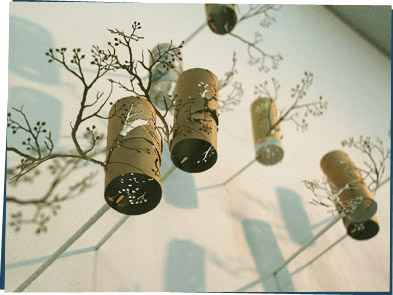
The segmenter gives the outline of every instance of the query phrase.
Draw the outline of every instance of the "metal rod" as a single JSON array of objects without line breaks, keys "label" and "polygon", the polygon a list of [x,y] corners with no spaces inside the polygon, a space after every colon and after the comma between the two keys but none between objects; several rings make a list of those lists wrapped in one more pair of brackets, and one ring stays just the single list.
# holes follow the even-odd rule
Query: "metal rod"
[{"label": "metal rod", "polygon": [[58,258],[79,238],[100,218],[107,212],[110,207],[105,203],[88,221],[84,224],[62,245],[61,245],[59,249],[52,254],[48,260],[47,260],[34,272],[18,287],[16,288],[14,292],[21,292],[27,287],[36,279]]},{"label": "metal rod", "polygon": [[292,255],[279,267],[273,272],[273,275],[275,275],[281,270],[295,258],[301,253],[316,240],[321,236],[336,223],[343,217],[346,215],[342,213],[338,215],[330,222],[315,235],[307,242],[302,246]]},{"label": "metal rod", "polygon": [[[131,215],[125,215],[113,226],[103,238],[99,241],[95,247],[97,251],[114,233],[127,221],[130,216]],[[167,178],[176,168],[175,164],[174,166],[173,164],[166,172],[162,177],[162,182],[164,182]]]},{"label": "metal rod", "polygon": [[[107,212],[110,207],[105,203],[80,229],[76,232],[54,253],[50,257],[47,261],[43,264],[31,275],[13,292],[21,292],[27,287],[41,274],[58,258],[78,239],[101,217]],[[130,216],[124,216],[104,237],[96,246],[96,249],[99,249],[114,233],[128,218]],[[205,21],[201,26],[188,37],[184,42],[185,45],[188,42],[193,38],[207,25]],[[162,182],[177,168],[173,165],[164,175],[162,178]]]},{"label": "metal rod", "polygon": [[99,249],[114,233],[119,229],[121,225],[125,223],[125,221],[131,216],[129,215],[124,215],[112,228],[97,244],[95,247],[95,250],[99,250]]},{"label": "metal rod", "polygon": [[247,164],[237,172],[224,182],[223,181],[223,185],[225,185],[231,181],[236,177],[239,175],[250,166],[257,160],[255,159],[252,160],[252,161]]},{"label": "metal rod", "polygon": [[194,38],[207,24],[205,21],[200,27],[197,27],[199,28],[195,31],[185,40],[184,41],[183,45],[184,45]]},{"label": "metal rod", "polygon": [[292,273],[291,272],[291,276],[297,273],[306,267],[310,265],[326,253],[343,240],[348,236],[346,232],[345,234],[319,254],[311,260],[302,266],[300,267]]},{"label": "metal rod", "polygon": [[[348,236],[346,233],[344,235],[331,245],[323,251],[310,261],[304,265],[298,268],[298,269],[291,273],[289,274],[292,276],[294,275],[306,267],[310,265],[323,255]],[[262,277],[257,279],[244,286],[240,288],[233,292],[244,292],[257,284],[263,281]]]},{"label": "metal rod", "polygon": [[173,164],[165,173],[162,177],[162,181],[163,183],[176,168],[175,164],[174,166]]}]

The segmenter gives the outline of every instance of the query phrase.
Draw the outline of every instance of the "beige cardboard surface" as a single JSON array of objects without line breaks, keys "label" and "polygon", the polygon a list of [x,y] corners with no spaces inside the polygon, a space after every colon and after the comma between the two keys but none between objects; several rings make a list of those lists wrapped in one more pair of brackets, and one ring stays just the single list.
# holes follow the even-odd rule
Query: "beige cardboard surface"
[{"label": "beige cardboard surface", "polygon": [[251,114],[253,137],[256,150],[256,157],[259,162],[266,165],[273,165],[282,160],[284,153],[280,143],[281,137],[278,131],[280,126],[278,125],[271,130],[273,125],[278,121],[276,106],[275,101],[269,98],[258,97],[251,105]]},{"label": "beige cardboard surface", "polygon": [[126,97],[116,102],[112,107],[109,114],[107,144],[107,169],[105,175],[105,199],[110,206],[121,213],[132,215],[142,214],[148,212],[158,205],[161,198],[161,175],[160,171],[162,146],[160,138],[156,130],[155,123],[155,112],[153,107],[145,98],[131,97]]},{"label": "beige cardboard surface", "polygon": [[175,113],[173,129],[173,137],[170,148],[172,161],[179,168],[188,172],[201,172],[206,170],[213,166],[217,159],[217,153],[218,107],[218,100],[219,82],[216,76],[208,70],[196,68],[185,71],[179,78],[176,89],[177,97],[175,103]]},{"label": "beige cardboard surface", "polygon": [[[354,211],[347,216],[352,219],[352,222],[363,222],[371,219],[377,210],[377,205],[371,193],[364,182],[361,175],[347,154],[342,151],[332,151],[325,155],[322,159],[320,164],[323,171],[331,182],[339,189],[344,188],[347,184],[351,187],[343,191],[338,197],[345,207],[349,207],[355,205]],[[361,196],[365,198],[361,203],[357,205],[353,203],[356,198]]]}]

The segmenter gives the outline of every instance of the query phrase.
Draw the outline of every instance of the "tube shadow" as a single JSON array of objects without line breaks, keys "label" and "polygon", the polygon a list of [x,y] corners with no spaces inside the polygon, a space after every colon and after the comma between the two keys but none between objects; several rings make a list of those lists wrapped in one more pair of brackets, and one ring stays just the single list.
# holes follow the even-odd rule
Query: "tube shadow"
[{"label": "tube shadow", "polygon": [[206,288],[205,285],[205,249],[198,245],[192,242],[184,240],[172,240],[169,244],[165,273],[165,292],[204,292]]},{"label": "tube shadow", "polygon": [[17,75],[39,83],[50,84],[58,84],[60,81],[59,70],[59,66],[54,66],[48,63],[48,59],[45,54],[49,49],[54,47],[54,41],[51,33],[43,27],[35,23],[19,17],[10,15],[9,23],[9,53],[9,70]]},{"label": "tube shadow", "polygon": [[[193,175],[180,170],[181,169],[175,169],[173,172],[166,180],[163,184],[163,194],[166,202],[178,208],[189,209],[194,209],[198,208],[198,202]],[[161,171],[166,172],[173,164],[170,158],[170,154],[168,146],[165,142],[163,147]]]},{"label": "tube shadow", "polygon": [[[53,144],[56,146],[60,136],[62,109],[62,104],[57,98],[40,91],[25,87],[10,87],[9,92],[8,111],[12,113],[12,117],[17,121],[22,123],[23,126],[26,126],[23,117],[19,114],[12,110],[12,106],[19,110],[23,106],[23,111],[28,118],[32,129],[37,121],[46,122],[45,128],[49,131],[41,135],[43,141],[50,130]],[[22,145],[22,142],[26,140],[29,136],[26,132],[20,131],[15,134],[13,134],[7,138],[8,145],[20,149],[21,151],[25,151],[26,147]],[[45,109],[45,116],[43,116],[43,109]]]},{"label": "tube shadow", "polygon": [[265,292],[293,292],[295,291],[288,271],[286,267],[279,272],[276,276],[273,276],[273,271],[283,263],[284,259],[274,234],[270,225],[262,221],[254,219],[242,219],[242,225],[246,240],[254,260]]},{"label": "tube shadow", "polygon": [[222,183],[218,183],[220,184],[216,184],[203,187],[197,188],[196,187],[196,191],[200,191],[212,189],[220,186],[224,186],[226,184]]},{"label": "tube shadow", "polygon": [[287,230],[292,241],[299,245],[302,245],[306,242],[313,236],[311,223],[306,212],[301,198],[299,194],[292,190],[282,187],[277,187],[276,191],[283,219],[285,223]]}]

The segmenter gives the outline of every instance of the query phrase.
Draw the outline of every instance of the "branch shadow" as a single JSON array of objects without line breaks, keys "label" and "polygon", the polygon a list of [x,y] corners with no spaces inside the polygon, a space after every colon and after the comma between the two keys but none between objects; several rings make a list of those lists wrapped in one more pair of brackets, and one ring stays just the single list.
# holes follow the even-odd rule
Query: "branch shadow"
[{"label": "branch shadow", "polygon": [[284,221],[290,238],[294,242],[299,245],[302,245],[306,242],[313,236],[312,227],[310,221],[306,212],[301,198],[299,194],[292,190],[282,187],[277,187],[276,190],[277,195],[282,215]]},{"label": "branch shadow", "polygon": [[[32,125],[34,126],[37,121],[46,122],[46,128],[51,132],[51,136],[54,146],[58,143],[60,136],[62,112],[62,103],[56,98],[43,92],[30,88],[17,86],[19,87],[10,87],[9,92],[8,109],[19,122],[23,122],[23,126],[25,124],[22,118],[11,109],[11,107],[19,108],[23,107],[23,111]],[[28,134],[24,132],[18,132],[7,138],[9,146],[15,147],[22,151],[26,149],[21,143],[27,139]],[[47,111],[44,118],[43,116],[43,107]]]},{"label": "branch shadow", "polygon": [[206,287],[205,278],[205,266],[206,252],[204,248],[192,242],[184,240],[172,240],[169,244],[167,259],[165,270],[165,292],[205,292]]},{"label": "branch shadow", "polygon": [[260,279],[238,290],[244,290],[251,287],[261,281],[265,292],[295,292],[289,272],[285,266],[275,277],[272,272],[283,263],[284,259],[274,234],[270,225],[262,221],[254,219],[242,219],[242,225],[246,240],[253,258],[255,262]]}]

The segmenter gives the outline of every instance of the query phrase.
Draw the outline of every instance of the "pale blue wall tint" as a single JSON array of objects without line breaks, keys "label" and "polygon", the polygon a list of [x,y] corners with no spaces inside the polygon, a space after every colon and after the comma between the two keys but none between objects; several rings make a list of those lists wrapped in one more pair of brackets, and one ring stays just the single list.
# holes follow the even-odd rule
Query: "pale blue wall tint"
[{"label": "pale blue wall tint", "polygon": [[[193,175],[180,170],[181,169],[176,169],[165,181],[163,184],[163,194],[166,202],[178,208],[189,209],[194,209],[198,208],[198,202],[194,180]],[[163,175],[173,164],[170,158],[170,154],[168,146],[165,142],[163,146],[162,160],[162,164],[161,169]]]},{"label": "pale blue wall tint", "polygon": [[268,223],[255,219],[242,219],[242,225],[246,240],[252,256],[255,262],[263,287],[266,292],[293,292],[295,291],[288,271],[286,267],[279,272],[276,278],[274,278],[273,273],[284,261],[281,251],[271,227]]},{"label": "pale blue wall tint", "polygon": [[308,240],[312,237],[312,227],[309,219],[304,207],[301,197],[295,191],[282,187],[277,187],[276,191],[282,215],[284,221],[289,235],[292,241],[300,245],[304,244]]},{"label": "pale blue wall tint", "polygon": [[[26,127],[23,117],[12,109],[12,107],[19,109],[23,106],[23,111],[32,125],[31,128],[35,125],[37,121],[46,122],[45,128],[48,130],[47,135],[50,130],[52,139],[55,146],[58,142],[60,134],[62,111],[62,104],[58,99],[43,92],[31,88],[21,87],[12,87],[9,89],[8,112],[12,113],[12,118]],[[10,134],[7,138],[7,146],[12,147],[16,147],[22,151],[27,152],[25,147],[21,143],[31,136],[26,132],[21,130],[14,134]],[[44,134],[40,135],[41,143],[45,138]],[[9,127],[6,132],[11,133],[11,129]]]},{"label": "pale blue wall tint", "polygon": [[37,24],[24,19],[10,15],[9,36],[9,68],[10,72],[33,81],[48,84],[57,84],[60,82],[59,73],[59,67],[48,63],[48,59],[45,55],[49,48],[55,47],[52,35],[47,29]]},{"label": "pale blue wall tint", "polygon": [[165,291],[170,292],[205,292],[206,288],[205,277],[205,249],[198,245],[192,242],[184,240],[172,240],[169,244],[165,273]]}]

